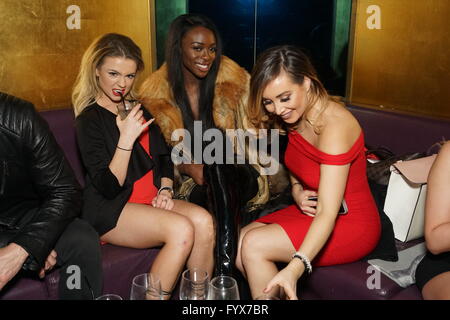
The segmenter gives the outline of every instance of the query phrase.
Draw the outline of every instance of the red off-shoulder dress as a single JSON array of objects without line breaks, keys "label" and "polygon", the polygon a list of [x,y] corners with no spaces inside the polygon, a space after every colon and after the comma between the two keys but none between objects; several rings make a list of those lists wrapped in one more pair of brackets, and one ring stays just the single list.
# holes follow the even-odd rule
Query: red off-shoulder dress
[{"label": "red off-shoulder dress", "polygon": [[[367,181],[366,168],[366,159],[364,149],[364,137],[362,132],[350,150],[345,153],[337,155],[330,155],[319,150],[305,139],[299,133],[294,131],[288,134],[289,141],[285,156],[285,163],[290,172],[302,183],[304,189],[317,191],[319,186],[320,164],[341,165],[350,164],[350,169],[344,196],[349,212],[345,215],[338,215],[334,228],[327,242],[312,263],[317,266],[322,266],[348,263],[361,259],[372,251],[378,243],[381,229],[379,215]],[[288,207],[258,219],[257,222],[269,224],[275,223],[281,226],[287,234],[296,250],[299,248],[314,218],[302,213],[297,205],[292,205]]]}]

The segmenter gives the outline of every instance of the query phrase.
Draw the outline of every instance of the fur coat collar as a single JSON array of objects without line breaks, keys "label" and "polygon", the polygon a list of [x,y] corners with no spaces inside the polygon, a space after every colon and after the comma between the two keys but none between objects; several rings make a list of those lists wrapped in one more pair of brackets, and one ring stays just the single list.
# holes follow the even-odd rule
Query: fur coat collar
[{"label": "fur coat collar", "polygon": [[[213,117],[215,125],[221,129],[232,129],[243,128],[246,119],[244,109],[247,102],[250,76],[248,72],[228,57],[222,56],[221,64],[216,81],[215,90],[215,94],[213,102]],[[140,99],[145,107],[155,118],[155,120],[162,132],[167,143],[172,146],[178,141],[171,141],[171,134],[175,129],[184,128],[181,112],[176,103],[169,85],[167,73],[167,65],[163,63],[163,66],[148,77],[142,85],[139,91]]]}]

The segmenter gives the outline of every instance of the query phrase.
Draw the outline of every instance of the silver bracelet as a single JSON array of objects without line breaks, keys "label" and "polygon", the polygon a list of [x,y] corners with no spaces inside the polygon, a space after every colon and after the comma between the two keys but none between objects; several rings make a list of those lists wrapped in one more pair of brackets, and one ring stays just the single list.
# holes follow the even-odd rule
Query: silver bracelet
[{"label": "silver bracelet", "polygon": [[292,255],[292,259],[297,258],[302,261],[308,274],[311,274],[312,272],[312,266],[310,261],[308,257],[300,252],[296,252]]}]

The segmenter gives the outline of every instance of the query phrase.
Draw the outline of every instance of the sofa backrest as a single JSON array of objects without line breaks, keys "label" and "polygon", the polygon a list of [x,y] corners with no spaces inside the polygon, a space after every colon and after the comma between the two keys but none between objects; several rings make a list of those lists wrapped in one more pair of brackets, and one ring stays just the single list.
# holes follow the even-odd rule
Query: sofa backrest
[{"label": "sofa backrest", "polygon": [[63,109],[61,110],[56,110],[40,112],[41,116],[46,120],[57,141],[63,150],[70,164],[73,169],[78,180],[82,186],[84,186],[85,178],[84,180],[85,172],[81,160],[76,141],[74,114],[73,109]]},{"label": "sofa backrest", "polygon": [[[438,120],[421,117],[412,116],[354,106],[348,106],[348,108],[358,120],[364,131],[366,145],[373,147],[385,146],[398,155],[416,152],[427,152],[432,145],[443,140],[450,140],[450,121],[446,120]],[[434,153],[438,150],[434,148]]]},{"label": "sofa backrest", "polygon": [[[426,151],[435,143],[440,141],[450,139],[450,121],[444,120],[435,120],[426,118],[403,115],[353,106],[348,106],[348,109],[353,113],[360,123],[364,131],[367,145],[374,147],[385,146],[397,154]],[[82,164],[77,146],[74,124],[74,114],[72,109],[63,109],[59,110],[45,111],[40,113],[48,123],[57,141],[65,153],[67,158],[73,169],[80,184],[84,186],[84,181],[85,172]]]}]

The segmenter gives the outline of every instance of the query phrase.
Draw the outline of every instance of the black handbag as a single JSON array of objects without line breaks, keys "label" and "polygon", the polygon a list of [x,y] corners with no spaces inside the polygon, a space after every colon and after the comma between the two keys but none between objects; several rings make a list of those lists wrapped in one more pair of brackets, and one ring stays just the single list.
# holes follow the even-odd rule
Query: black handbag
[{"label": "black handbag", "polygon": [[400,160],[406,161],[416,159],[427,156],[426,152],[421,152],[411,153],[400,155],[396,155],[386,147],[381,147],[374,149],[370,149],[366,151],[366,155],[373,154],[377,156],[381,160],[375,163],[367,162],[367,173],[368,179],[378,184],[387,186],[389,182],[390,174],[390,167],[396,162]]}]

